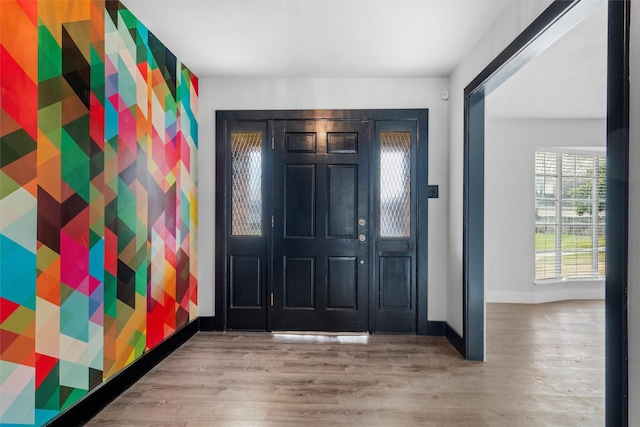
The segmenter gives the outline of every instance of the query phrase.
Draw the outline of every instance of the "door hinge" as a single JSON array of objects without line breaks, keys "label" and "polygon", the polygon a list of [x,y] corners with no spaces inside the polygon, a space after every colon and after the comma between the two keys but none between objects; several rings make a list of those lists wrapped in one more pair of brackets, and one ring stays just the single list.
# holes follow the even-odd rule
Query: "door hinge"
[{"label": "door hinge", "polygon": [[274,305],[274,295],[272,292],[270,295],[270,304],[272,308]]},{"label": "door hinge", "polygon": [[275,221],[274,220],[274,216],[272,213],[271,223],[271,227],[274,228]]},{"label": "door hinge", "polygon": [[271,141],[271,147],[273,151],[275,147],[275,138],[276,137],[272,136]]}]

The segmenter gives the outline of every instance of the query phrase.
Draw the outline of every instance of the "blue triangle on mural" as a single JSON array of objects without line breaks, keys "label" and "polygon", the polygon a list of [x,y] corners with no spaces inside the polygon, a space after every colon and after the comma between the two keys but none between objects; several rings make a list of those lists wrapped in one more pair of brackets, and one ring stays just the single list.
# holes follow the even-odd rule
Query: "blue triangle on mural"
[{"label": "blue triangle on mural", "polygon": [[0,234],[0,252],[3,256],[0,260],[0,293],[2,297],[8,300],[27,307],[32,310],[35,310],[36,257],[35,255],[13,241]]}]

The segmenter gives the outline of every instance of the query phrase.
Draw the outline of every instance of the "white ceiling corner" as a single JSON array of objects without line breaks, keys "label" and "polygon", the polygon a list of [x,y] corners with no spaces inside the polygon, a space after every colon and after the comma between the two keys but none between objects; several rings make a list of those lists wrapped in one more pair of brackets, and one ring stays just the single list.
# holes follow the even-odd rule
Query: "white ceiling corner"
[{"label": "white ceiling corner", "polygon": [[509,0],[123,0],[124,4],[177,56],[200,77],[340,78],[413,77],[447,77],[507,5]]},{"label": "white ceiling corner", "polygon": [[[464,58],[512,0],[122,0],[126,7],[200,78],[388,78],[447,77]],[[601,12],[593,15],[498,88],[487,99],[487,117],[534,117],[605,118],[606,92],[606,7]]]}]

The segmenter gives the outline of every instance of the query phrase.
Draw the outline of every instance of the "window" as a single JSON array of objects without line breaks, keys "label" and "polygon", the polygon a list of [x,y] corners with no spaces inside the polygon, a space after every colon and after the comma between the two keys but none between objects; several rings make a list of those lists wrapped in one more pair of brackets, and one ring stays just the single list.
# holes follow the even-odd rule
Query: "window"
[{"label": "window", "polygon": [[262,235],[262,146],[263,134],[259,132],[233,132],[231,144],[232,164],[232,184],[231,223],[232,235],[258,236]]},{"label": "window", "polygon": [[604,156],[547,152],[536,152],[535,167],[535,280],[599,277],[605,275],[605,187],[606,165]]},{"label": "window", "polygon": [[379,208],[380,230],[380,237],[410,237],[411,223],[411,133],[402,131],[380,132],[380,204]]}]

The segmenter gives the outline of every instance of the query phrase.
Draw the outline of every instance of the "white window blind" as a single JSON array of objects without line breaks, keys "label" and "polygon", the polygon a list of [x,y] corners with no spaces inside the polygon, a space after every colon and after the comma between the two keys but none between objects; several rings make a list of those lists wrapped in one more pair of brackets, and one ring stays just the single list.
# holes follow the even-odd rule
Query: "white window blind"
[{"label": "white window blind", "polygon": [[538,151],[535,157],[535,280],[599,277],[605,275],[605,187],[606,165],[604,156],[547,152]]}]

